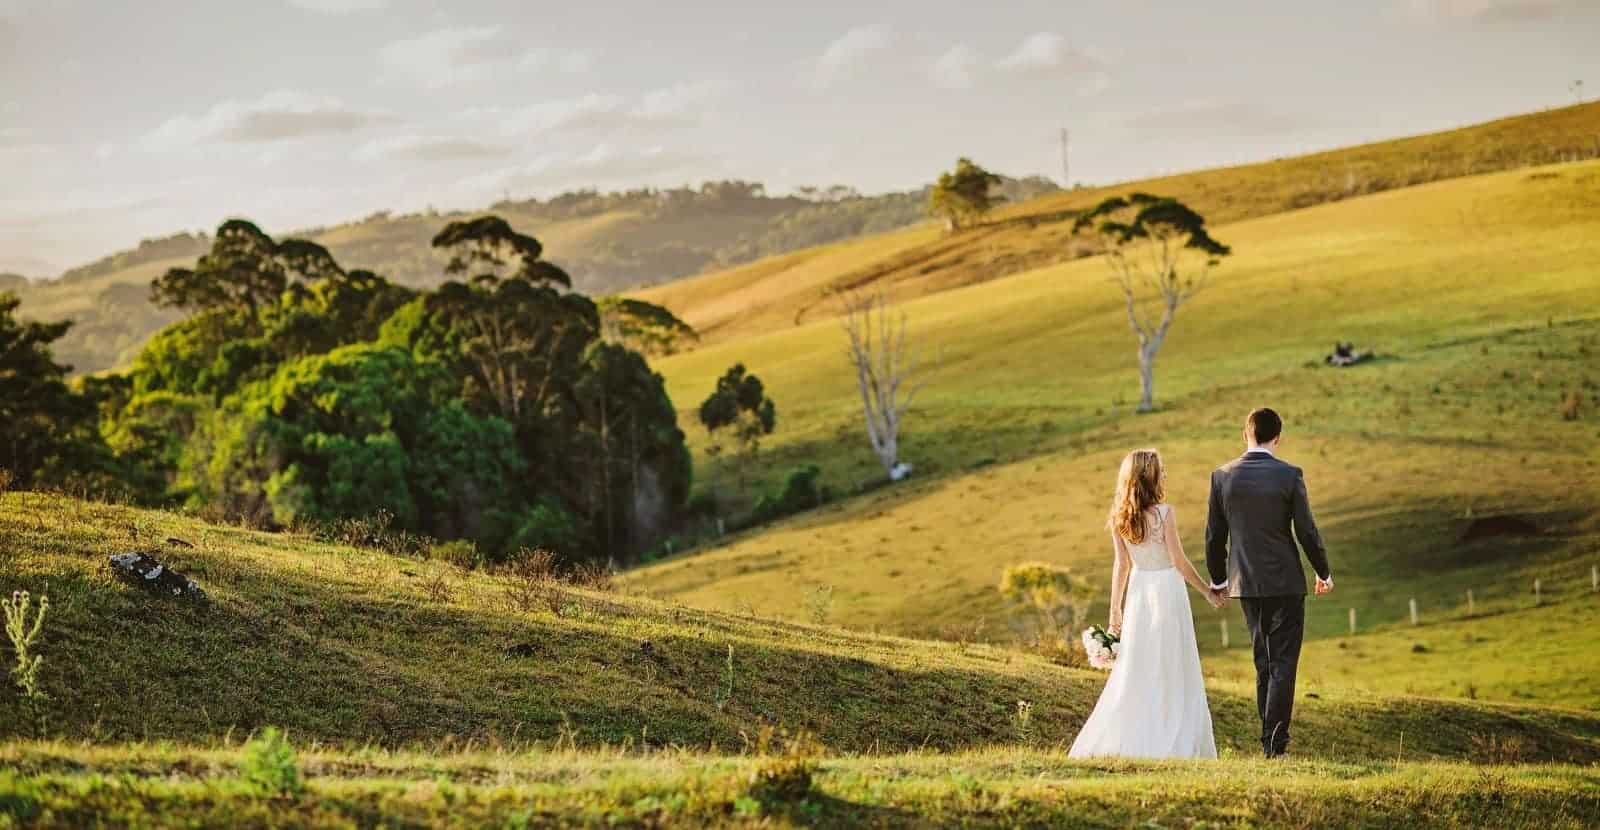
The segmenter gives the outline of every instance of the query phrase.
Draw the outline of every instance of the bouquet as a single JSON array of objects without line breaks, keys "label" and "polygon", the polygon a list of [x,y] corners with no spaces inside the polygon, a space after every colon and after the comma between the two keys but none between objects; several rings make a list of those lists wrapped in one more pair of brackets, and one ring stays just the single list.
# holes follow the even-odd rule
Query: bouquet
[{"label": "bouquet", "polygon": [[1083,632],[1082,639],[1089,664],[1094,668],[1105,670],[1111,668],[1120,649],[1120,638],[1097,624]]}]

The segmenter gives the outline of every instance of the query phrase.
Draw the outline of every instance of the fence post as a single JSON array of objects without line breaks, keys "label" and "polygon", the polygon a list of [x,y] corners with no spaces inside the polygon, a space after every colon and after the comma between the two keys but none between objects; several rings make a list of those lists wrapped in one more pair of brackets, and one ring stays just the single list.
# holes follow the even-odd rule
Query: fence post
[{"label": "fence post", "polygon": [[717,531],[719,537],[725,536],[725,522],[722,517],[718,517],[716,521]]},{"label": "fence post", "polygon": [[1468,589],[1467,593],[1468,611],[1468,617],[1473,616],[1475,613],[1474,595],[1472,590]]},{"label": "fence post", "polygon": [[1419,623],[1417,602],[1415,598],[1411,598],[1409,604],[1411,624],[1416,627]]},{"label": "fence post", "polygon": [[1349,629],[1350,635],[1355,636],[1357,629],[1357,612],[1355,608],[1351,607],[1348,614],[1349,622]]},{"label": "fence post", "polygon": [[1542,585],[1540,579],[1536,579],[1534,583],[1535,603],[1536,605],[1542,605]]},{"label": "fence post", "polygon": [[1600,566],[1591,566],[1591,582],[1592,592],[1600,592]]},{"label": "fence post", "polygon": [[1230,643],[1228,622],[1226,618],[1221,620],[1221,644],[1223,649],[1229,648]]}]

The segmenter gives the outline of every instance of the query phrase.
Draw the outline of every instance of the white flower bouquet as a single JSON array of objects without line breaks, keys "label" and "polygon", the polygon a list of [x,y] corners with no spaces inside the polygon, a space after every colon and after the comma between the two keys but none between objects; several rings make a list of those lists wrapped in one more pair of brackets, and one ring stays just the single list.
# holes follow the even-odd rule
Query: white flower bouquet
[{"label": "white flower bouquet", "polygon": [[1120,649],[1120,638],[1097,624],[1083,632],[1082,639],[1089,664],[1096,669],[1107,670],[1111,668]]}]

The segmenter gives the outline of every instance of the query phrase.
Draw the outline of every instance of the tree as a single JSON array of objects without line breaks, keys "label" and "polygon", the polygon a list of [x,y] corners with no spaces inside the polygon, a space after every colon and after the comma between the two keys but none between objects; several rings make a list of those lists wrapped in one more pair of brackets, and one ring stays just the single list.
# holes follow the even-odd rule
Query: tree
[{"label": "tree", "polygon": [[919,355],[908,342],[906,314],[896,313],[882,292],[863,294],[840,294],[845,310],[843,324],[848,340],[848,354],[856,375],[869,444],[892,481],[898,481],[910,473],[911,467],[898,459],[901,421],[925,382]]},{"label": "tree", "polygon": [[766,394],[763,384],[754,374],[747,374],[744,364],[735,364],[719,379],[715,389],[700,406],[699,419],[713,440],[707,453],[714,457],[720,453],[721,446],[717,439],[719,430],[732,427],[735,444],[739,447],[737,465],[740,491],[744,489],[748,466],[752,464],[759,449],[760,438],[774,431],[776,421],[775,404]]},{"label": "tree", "polygon": [[642,356],[616,343],[593,342],[583,357],[582,372],[572,391],[577,407],[579,444],[589,478],[584,510],[594,527],[603,553],[643,549],[665,526],[672,513],[687,501],[691,482],[692,463],[662,376],[651,370]]},{"label": "tree", "polygon": [[602,336],[609,342],[621,344],[647,355],[671,354],[677,351],[685,341],[698,340],[698,333],[690,326],[664,307],[640,300],[618,296],[607,296],[596,302],[600,316]]},{"label": "tree", "polygon": [[1074,222],[1074,234],[1089,229],[1100,238],[1106,260],[1123,295],[1128,322],[1138,341],[1138,357],[1142,388],[1139,411],[1146,412],[1154,408],[1154,361],[1181,305],[1206,286],[1211,269],[1232,250],[1211,236],[1201,215],[1175,199],[1136,192],[1128,197],[1109,197]]},{"label": "tree", "polygon": [[8,472],[13,486],[23,490],[47,483],[61,483],[85,465],[96,433],[92,428],[95,406],[89,398],[75,393],[65,380],[72,367],[55,363],[50,346],[68,331],[71,321],[51,323],[23,322],[14,315],[21,301],[14,293],[0,293],[0,469]]},{"label": "tree", "polygon": [[250,221],[231,218],[220,225],[209,253],[201,256],[193,269],[173,267],[151,284],[151,302],[160,307],[199,311],[223,308],[242,310],[253,315],[263,306],[274,302],[293,281],[318,279],[343,273],[332,255],[318,243],[297,239],[275,241]]},{"label": "tree", "polygon": [[966,157],[959,159],[953,171],[941,173],[929,194],[929,210],[933,216],[944,219],[948,230],[955,231],[975,224],[997,203],[1004,199],[992,193],[993,188],[1003,183],[1001,177],[984,169]]},{"label": "tree", "polygon": [[447,282],[425,300],[426,311],[446,328],[451,345],[443,349],[453,354],[468,377],[467,396],[486,398],[501,416],[516,423],[542,405],[560,388],[555,382],[562,368],[576,365],[588,343],[598,335],[599,323],[596,306],[582,295],[562,293],[552,286],[570,287],[570,278],[558,267],[538,260],[543,248],[535,238],[515,232],[500,217],[488,216],[466,222],[452,222],[433,239],[434,246],[448,250],[452,256],[445,271],[458,276],[476,270],[467,282]]}]

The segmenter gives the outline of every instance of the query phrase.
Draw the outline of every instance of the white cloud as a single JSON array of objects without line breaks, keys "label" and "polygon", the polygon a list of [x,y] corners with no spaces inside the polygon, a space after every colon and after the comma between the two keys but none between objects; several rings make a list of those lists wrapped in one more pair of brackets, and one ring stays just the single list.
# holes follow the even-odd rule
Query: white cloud
[{"label": "white cloud", "polygon": [[956,44],[935,60],[930,71],[933,82],[940,87],[953,90],[971,88],[974,82],[973,73],[979,62],[979,57],[973,49],[964,44]]},{"label": "white cloud", "polygon": [[588,71],[595,59],[594,53],[583,50],[529,47],[498,26],[443,28],[416,37],[390,42],[380,49],[379,58],[386,70],[393,75],[407,78],[425,88],[435,89],[456,84],[486,80],[510,72],[531,72],[552,69],[569,75]]},{"label": "white cloud", "polygon": [[862,63],[873,55],[886,49],[892,43],[892,33],[886,25],[873,24],[852,28],[829,44],[816,61],[810,80],[811,86],[818,90],[826,89],[851,74]]},{"label": "white cloud", "polygon": [[496,107],[468,111],[464,116],[473,121],[491,120],[504,135],[521,136],[560,132],[605,131],[632,128],[656,128],[691,126],[700,122],[711,106],[734,87],[732,83],[717,80],[680,83],[650,91],[633,98],[612,94],[592,93],[574,98],[543,101],[519,108],[509,109]]},{"label": "white cloud", "polygon": [[425,162],[440,162],[500,158],[510,155],[512,148],[507,145],[480,141],[474,139],[410,135],[370,141],[358,148],[354,154],[354,158],[361,161],[398,160]]},{"label": "white cloud", "polygon": [[369,11],[382,10],[388,6],[387,0],[286,0],[289,4],[303,10],[322,13],[339,14],[362,11]]},{"label": "white cloud", "polygon": [[467,179],[461,183],[461,188],[470,192],[523,194],[593,186],[639,186],[679,172],[688,167],[708,163],[709,157],[699,153],[674,149],[658,145],[636,148],[620,148],[608,143],[600,143],[583,152],[554,152],[541,155],[525,163]]},{"label": "white cloud", "polygon": [[1536,20],[1550,18],[1568,10],[1580,10],[1585,6],[1584,0],[1407,0],[1412,12],[1425,19],[1444,21],[1462,21],[1478,23],[1489,23]]},{"label": "white cloud", "polygon": [[1051,32],[1040,32],[1026,36],[1014,51],[997,62],[997,67],[1003,71],[1023,76],[1040,77],[1082,77],[1089,76],[1101,70],[1101,62],[1086,52],[1071,47],[1061,35]]},{"label": "white cloud", "polygon": [[228,100],[215,105],[205,113],[197,116],[181,115],[169,119],[144,137],[141,144],[150,149],[170,148],[205,142],[254,143],[280,141],[319,135],[345,133],[395,120],[388,115],[351,109],[336,98],[309,94],[290,90],[276,90],[255,101]]},{"label": "white cloud", "polygon": [[719,79],[681,83],[651,91],[643,95],[632,110],[632,115],[639,120],[661,124],[687,125],[698,123],[708,108],[732,90],[735,85]]}]

